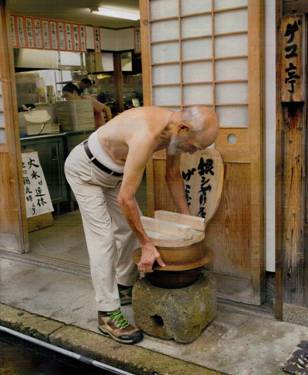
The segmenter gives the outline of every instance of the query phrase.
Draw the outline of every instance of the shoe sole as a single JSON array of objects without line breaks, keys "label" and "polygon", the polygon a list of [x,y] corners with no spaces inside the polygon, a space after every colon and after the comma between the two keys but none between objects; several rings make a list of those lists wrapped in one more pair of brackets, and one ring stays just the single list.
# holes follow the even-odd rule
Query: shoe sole
[{"label": "shoe sole", "polygon": [[99,330],[103,336],[111,338],[116,341],[120,343],[127,344],[134,344],[139,342],[143,339],[143,335],[140,340],[136,339],[127,340],[123,340],[111,334],[113,333],[106,331],[104,331],[99,325],[98,328]]}]

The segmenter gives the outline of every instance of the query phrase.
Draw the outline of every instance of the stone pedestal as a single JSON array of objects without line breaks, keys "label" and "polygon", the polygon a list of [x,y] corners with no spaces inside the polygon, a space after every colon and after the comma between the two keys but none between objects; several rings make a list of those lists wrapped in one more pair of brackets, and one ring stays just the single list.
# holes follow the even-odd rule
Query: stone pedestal
[{"label": "stone pedestal", "polygon": [[200,335],[202,331],[216,316],[216,293],[215,282],[210,273],[202,276],[193,284],[187,287],[179,289],[165,289],[154,286],[148,281],[144,279],[139,281],[134,285],[133,292],[133,308],[135,321],[136,325],[146,333],[150,335],[164,339],[173,339],[177,342],[184,343],[188,343],[193,341]]}]

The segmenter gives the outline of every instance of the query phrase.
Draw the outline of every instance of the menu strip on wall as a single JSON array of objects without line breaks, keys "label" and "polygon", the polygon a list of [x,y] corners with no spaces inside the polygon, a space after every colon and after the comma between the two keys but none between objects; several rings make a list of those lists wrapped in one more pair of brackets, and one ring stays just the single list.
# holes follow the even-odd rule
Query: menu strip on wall
[{"label": "menu strip on wall", "polygon": [[[83,25],[61,20],[57,20],[38,17],[24,16],[17,16],[11,15],[9,19],[9,28],[13,48],[24,48],[39,49],[54,50],[78,52],[84,52],[88,49],[97,52],[102,51],[104,47],[108,49],[107,42],[114,35],[124,30],[116,30]],[[135,52],[140,52],[140,30],[136,28],[134,42],[135,48]],[[107,33],[108,37],[106,43],[104,37]],[[118,50],[115,45],[116,50]]]},{"label": "menu strip on wall", "polygon": [[[72,51],[81,52],[86,51],[86,27],[83,25],[75,24],[67,22],[27,16],[16,16],[12,15],[10,18],[10,30],[13,48],[27,48],[55,50]],[[95,49],[100,51],[101,45],[99,29],[97,29],[98,31],[95,35]]]}]

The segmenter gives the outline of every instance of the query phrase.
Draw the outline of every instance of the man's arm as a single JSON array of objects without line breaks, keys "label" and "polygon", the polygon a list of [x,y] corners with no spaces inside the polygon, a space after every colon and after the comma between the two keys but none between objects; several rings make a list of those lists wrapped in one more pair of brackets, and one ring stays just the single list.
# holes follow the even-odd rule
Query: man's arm
[{"label": "man's arm", "polygon": [[130,142],[129,149],[125,165],[123,179],[118,197],[118,201],[129,224],[139,240],[142,248],[142,254],[138,267],[141,272],[151,272],[154,262],[157,261],[160,266],[165,266],[160,256],[151,239],[147,235],[142,225],[135,196],[137,190],[141,182],[146,164],[152,153],[154,148],[154,139],[150,140],[146,139],[146,136],[139,136],[138,138]]},{"label": "man's arm", "polygon": [[185,198],[184,185],[180,169],[180,154],[172,155],[172,156],[167,154],[166,167],[166,181],[170,192],[174,202],[177,208],[180,213],[191,215]]}]

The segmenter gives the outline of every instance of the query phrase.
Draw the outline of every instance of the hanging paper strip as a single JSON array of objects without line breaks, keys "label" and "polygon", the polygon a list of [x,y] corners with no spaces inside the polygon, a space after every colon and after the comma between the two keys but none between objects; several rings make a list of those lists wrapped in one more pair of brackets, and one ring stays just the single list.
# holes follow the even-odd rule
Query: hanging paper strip
[{"label": "hanging paper strip", "polygon": [[101,28],[100,31],[100,44],[101,50],[103,49],[104,41],[104,29]]},{"label": "hanging paper strip", "polygon": [[51,37],[51,48],[55,50],[59,49],[58,48],[58,42],[57,27],[57,23],[53,21],[50,21],[49,23],[50,27]]},{"label": "hanging paper strip", "polygon": [[82,51],[86,51],[86,27],[83,25],[79,25],[80,31],[80,50]]},{"label": "hanging paper strip", "polygon": [[40,19],[34,19],[34,30],[35,48],[42,49],[43,47],[43,37],[41,21]]},{"label": "hanging paper strip", "polygon": [[79,29],[79,25],[75,24],[73,25],[74,41],[74,51],[80,51],[80,40]]},{"label": "hanging paper strip", "polygon": [[58,22],[57,25],[58,36],[59,48],[61,50],[65,50],[66,48],[65,32],[64,27],[64,23],[60,22]]},{"label": "hanging paper strip", "polygon": [[51,49],[50,31],[49,30],[49,22],[46,20],[42,20],[43,39],[43,48],[46,49]]},{"label": "hanging paper strip", "polygon": [[13,47],[16,48],[18,46],[17,35],[15,24],[15,18],[14,16],[10,16],[9,21],[9,27],[11,38],[11,42]]},{"label": "hanging paper strip", "polygon": [[73,44],[72,29],[71,24],[66,23],[65,25],[66,39],[66,47],[68,51],[72,51],[73,49]]},{"label": "hanging paper strip", "polygon": [[27,17],[26,20],[26,34],[27,44],[29,47],[30,48],[34,48],[35,44],[33,28],[32,18]]},{"label": "hanging paper strip", "polygon": [[100,33],[100,29],[98,28],[94,28],[94,48],[95,52],[100,52],[101,50]]},{"label": "hanging paper strip", "polygon": [[20,47],[26,47],[25,26],[24,28],[24,18],[22,17],[17,17],[16,22],[17,20],[17,25],[18,39],[18,43]]}]

